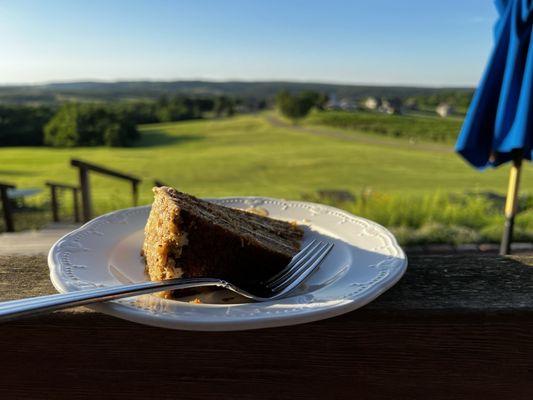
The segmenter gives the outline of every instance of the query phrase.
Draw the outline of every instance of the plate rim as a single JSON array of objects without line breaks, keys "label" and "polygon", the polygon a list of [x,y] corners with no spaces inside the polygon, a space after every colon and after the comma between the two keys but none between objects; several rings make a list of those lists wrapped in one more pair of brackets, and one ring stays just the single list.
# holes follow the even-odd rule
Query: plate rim
[{"label": "plate rim", "polygon": [[[326,308],[300,308],[298,312],[278,315],[261,315],[257,317],[249,317],[245,320],[236,316],[223,321],[177,319],[163,314],[151,314],[140,308],[126,305],[118,302],[97,303],[85,306],[100,312],[133,322],[164,328],[198,331],[230,331],[256,329],[294,325],[320,320],[337,316],[362,307],[374,300],[393,286],[402,278],[407,268],[408,262],[407,256],[398,243],[395,237],[389,230],[378,223],[363,217],[357,216],[346,211],[332,206],[306,201],[288,200],[262,196],[226,196],[201,198],[208,201],[261,202],[267,201],[299,204],[309,207],[318,207],[335,213],[339,213],[349,218],[362,221],[371,226],[375,226],[385,234],[396,251],[399,264],[395,266],[395,273],[377,286],[356,299],[352,298]],[[56,241],[49,251],[47,259],[50,271],[50,279],[54,287],[61,293],[70,292],[69,287],[61,278],[58,273],[60,260],[56,259],[56,254],[61,243],[70,237],[86,230],[92,225],[107,219],[115,215],[136,210],[149,209],[151,204],[126,208],[112,211],[94,218],[76,229],[64,235]],[[195,305],[184,303],[179,307],[197,307],[206,305]]]}]

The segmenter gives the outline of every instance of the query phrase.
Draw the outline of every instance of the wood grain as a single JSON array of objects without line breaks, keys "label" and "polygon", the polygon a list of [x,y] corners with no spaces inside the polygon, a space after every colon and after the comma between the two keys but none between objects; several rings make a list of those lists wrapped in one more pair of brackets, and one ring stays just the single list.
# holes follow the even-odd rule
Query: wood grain
[{"label": "wood grain", "polygon": [[[533,393],[533,257],[442,256],[436,257],[411,257],[408,271],[400,283],[377,300],[362,309],[331,319],[297,326],[230,333],[205,333],[167,330],[130,323],[82,308],[0,325],[0,398],[118,398],[145,399],[150,397],[196,399],[215,398],[244,399],[261,398],[284,399],[312,398],[353,399],[451,399],[530,399]],[[0,257],[0,299],[4,300],[54,292],[50,284],[44,257]]]}]

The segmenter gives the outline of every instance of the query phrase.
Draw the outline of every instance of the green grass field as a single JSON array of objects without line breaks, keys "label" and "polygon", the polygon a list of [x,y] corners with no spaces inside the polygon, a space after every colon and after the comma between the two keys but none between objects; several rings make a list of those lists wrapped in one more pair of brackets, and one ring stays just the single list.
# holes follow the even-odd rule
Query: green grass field
[{"label": "green grass field", "polygon": [[[131,148],[78,148],[74,149],[32,148],[0,148],[0,181],[15,183],[19,188],[42,187],[46,179],[76,184],[76,170],[68,165],[72,156],[143,177],[140,193],[142,203],[150,203],[153,180],[157,179],[198,196],[258,195],[297,199],[321,189],[340,189],[350,191],[356,195],[367,189],[400,199],[424,196],[437,192],[443,193],[488,190],[500,193],[505,193],[508,171],[506,167],[479,172],[470,167],[452,151],[451,145],[421,142],[411,143],[404,138],[377,137],[356,131],[344,136],[343,131],[324,127],[316,127],[310,132],[303,128],[273,124],[269,113],[255,116],[242,116],[221,120],[206,120],[141,126],[142,138],[138,146]],[[95,175],[91,177],[95,207],[98,212],[129,206],[131,199],[127,182]],[[530,166],[525,166],[523,178],[525,192],[533,174]],[[397,202],[398,206],[416,208],[416,203]],[[45,191],[38,200],[45,200],[48,195]]]}]

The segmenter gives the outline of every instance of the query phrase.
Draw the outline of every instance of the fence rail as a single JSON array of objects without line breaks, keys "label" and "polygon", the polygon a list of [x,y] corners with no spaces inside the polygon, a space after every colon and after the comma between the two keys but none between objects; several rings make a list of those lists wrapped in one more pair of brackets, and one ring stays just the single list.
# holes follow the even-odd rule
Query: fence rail
[{"label": "fence rail", "polygon": [[[89,176],[89,172],[97,173],[120,179],[126,180],[131,183],[132,202],[135,207],[138,203],[139,197],[139,184],[142,180],[136,176],[118,171],[99,165],[77,159],[71,159],[70,163],[73,167],[78,168],[79,185],[74,185],[60,182],[50,181],[46,181],[45,185],[50,188],[52,218],[53,222],[59,222],[60,218],[59,211],[60,207],[59,200],[59,190],[70,190],[72,193],[74,222],[87,222],[92,218],[93,210],[91,195],[91,189]],[[16,189],[15,185],[0,182],[0,200],[2,204],[3,216],[7,232],[14,232],[13,211],[12,202],[8,195],[8,189]],[[154,180],[155,186],[167,186],[162,181]],[[80,205],[80,196],[81,198],[81,208]]]},{"label": "fence rail", "polygon": [[79,169],[79,186],[81,191],[82,205],[82,213],[83,221],[86,222],[92,218],[92,205],[90,193],[90,189],[89,172],[91,171],[102,174],[129,181],[132,186],[132,197],[134,206],[138,205],[138,184],[142,181],[138,177],[120,172],[91,163],[76,159],[71,159],[71,166],[75,167]]}]

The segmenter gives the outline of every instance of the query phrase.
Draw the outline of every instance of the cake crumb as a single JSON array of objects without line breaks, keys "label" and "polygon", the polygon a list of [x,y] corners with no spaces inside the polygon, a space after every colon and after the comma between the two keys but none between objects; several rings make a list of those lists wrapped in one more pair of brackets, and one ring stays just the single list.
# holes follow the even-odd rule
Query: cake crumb
[{"label": "cake crumb", "polygon": [[188,302],[191,304],[200,304],[202,303],[200,299],[199,298],[195,298],[195,299]]}]

